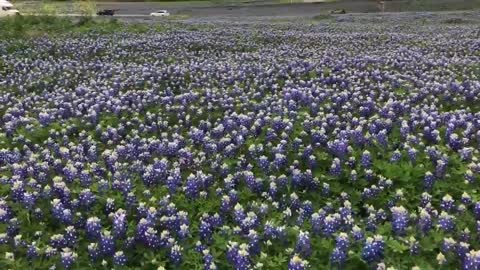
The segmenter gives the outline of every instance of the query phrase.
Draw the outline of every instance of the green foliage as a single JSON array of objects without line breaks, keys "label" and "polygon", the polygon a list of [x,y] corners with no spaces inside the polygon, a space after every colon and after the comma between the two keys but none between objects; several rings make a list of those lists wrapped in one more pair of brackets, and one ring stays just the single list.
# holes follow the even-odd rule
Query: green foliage
[{"label": "green foliage", "polygon": [[318,21],[331,20],[333,17],[329,14],[320,14],[315,16],[314,15],[313,20]]},{"label": "green foliage", "polygon": [[[3,38],[12,39],[16,39],[37,37],[47,35],[78,34],[89,33],[108,34],[118,32],[145,33],[149,31],[160,31],[164,29],[157,26],[150,26],[145,24],[129,23],[122,23],[115,19],[103,20],[96,20],[88,16],[77,18],[73,18],[50,16],[17,16],[15,17],[4,18],[1,20],[2,26],[0,29],[0,34]],[[20,48],[26,45],[21,42],[17,43],[12,43],[12,47],[6,49],[11,52]],[[1,64],[0,71],[1,73]]]}]

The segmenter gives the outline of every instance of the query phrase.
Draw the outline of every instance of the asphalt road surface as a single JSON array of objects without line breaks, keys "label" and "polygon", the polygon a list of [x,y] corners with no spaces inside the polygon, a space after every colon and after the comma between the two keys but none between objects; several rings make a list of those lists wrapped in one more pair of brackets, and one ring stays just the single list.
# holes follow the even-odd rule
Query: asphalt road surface
[{"label": "asphalt road surface", "polygon": [[[218,6],[204,7],[194,6],[190,7],[186,6],[182,7],[170,7],[166,4],[149,2],[145,3],[121,3],[97,3],[97,9],[117,9],[119,14],[130,14],[147,15],[155,10],[162,9],[167,9],[173,15],[188,15],[194,17],[220,17],[232,16],[236,17],[255,16],[313,16],[324,13],[327,13],[331,10],[337,9],[340,5],[336,3],[306,4],[286,4],[264,5],[238,6]],[[375,2],[367,1],[356,1],[348,4],[348,10],[355,12],[374,12],[378,11]]]},{"label": "asphalt road surface", "polygon": [[[227,6],[208,6],[208,4],[200,4],[196,3],[191,5],[184,3],[180,5],[174,3],[148,2],[97,2],[97,10],[108,9],[115,9],[118,15],[124,15],[141,17],[148,16],[151,12],[161,9],[166,9],[173,15],[186,15],[193,18],[226,17],[269,17],[310,17],[321,14],[326,14],[333,10],[340,9],[345,9],[347,13],[363,13],[378,12],[379,8],[374,0],[340,0],[339,1],[330,3],[278,4],[258,4]],[[480,0],[436,0],[434,5],[426,6],[418,6],[416,0],[396,0],[392,1],[385,1],[385,11],[389,12],[410,11],[428,11],[457,10],[480,9]],[[33,2],[22,2],[33,8],[39,5],[39,1]],[[67,7],[70,2],[64,2]]]}]

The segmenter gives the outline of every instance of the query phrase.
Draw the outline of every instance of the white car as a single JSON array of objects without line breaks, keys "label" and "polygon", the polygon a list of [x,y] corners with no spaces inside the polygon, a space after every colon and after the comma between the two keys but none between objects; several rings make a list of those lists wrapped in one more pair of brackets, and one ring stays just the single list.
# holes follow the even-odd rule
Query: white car
[{"label": "white car", "polygon": [[19,11],[13,7],[13,5],[9,2],[0,0],[0,17],[2,17],[20,15]]},{"label": "white car", "polygon": [[153,12],[149,15],[152,16],[157,17],[170,16],[170,13],[166,10],[159,10],[155,12]]}]

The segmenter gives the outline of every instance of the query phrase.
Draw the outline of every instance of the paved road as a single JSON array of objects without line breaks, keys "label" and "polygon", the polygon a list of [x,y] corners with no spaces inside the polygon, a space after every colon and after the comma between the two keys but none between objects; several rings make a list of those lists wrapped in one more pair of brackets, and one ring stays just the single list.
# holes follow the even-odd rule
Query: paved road
[{"label": "paved road", "polygon": [[[344,9],[349,13],[366,13],[379,11],[376,1],[370,0],[339,0],[335,2],[320,3],[288,4],[259,4],[235,6],[204,6],[197,4],[190,6],[192,7],[173,5],[168,3],[148,2],[143,3],[121,2],[98,2],[98,8],[104,8],[119,9],[119,14],[149,14],[152,10],[161,9],[167,9],[173,14],[182,14],[189,15],[194,17],[227,16],[243,17],[248,16],[313,16],[331,11],[337,9]],[[465,10],[475,8],[480,9],[480,0],[435,0],[434,4],[429,6],[418,5],[416,0],[395,0],[393,1],[385,1],[385,11],[395,12],[404,11],[421,11],[430,10],[434,11],[449,10]]]},{"label": "paved road", "polygon": [[[237,17],[254,16],[314,16],[319,14],[328,12],[339,7],[339,5],[335,3],[307,4],[291,4],[263,5],[241,6],[227,6],[205,7],[198,6],[188,7],[170,7],[161,3],[151,3],[97,3],[98,9],[118,9],[118,14],[149,14],[152,10],[161,9],[168,9],[171,14],[175,14],[188,15],[194,17],[204,17],[233,16]],[[375,4],[370,1],[356,1],[349,5],[348,10],[363,10],[360,12],[373,12],[377,11]]]},{"label": "paved road", "polygon": [[[150,14],[153,11],[160,9],[167,9],[172,15],[187,15],[194,18],[223,17],[259,17],[263,16],[272,17],[290,17],[295,16],[308,17],[327,13],[332,10],[339,9],[344,9],[349,13],[366,13],[379,11],[375,1],[369,0],[338,0],[337,2],[327,3],[283,4],[263,4],[232,6],[210,6],[196,2],[190,6],[188,3],[177,4],[154,2],[97,2],[97,9],[117,9],[119,15],[132,15],[141,16]],[[436,11],[446,9],[458,9],[462,10],[474,8],[480,8],[479,0],[435,0],[434,6],[424,7],[414,7],[415,0],[396,0],[394,1],[386,1],[385,10],[394,12],[431,9]],[[75,13],[74,9],[69,2],[57,2],[66,7],[71,12],[59,12],[62,13]],[[22,4],[35,8],[35,5],[39,6],[38,2],[23,2]]]}]

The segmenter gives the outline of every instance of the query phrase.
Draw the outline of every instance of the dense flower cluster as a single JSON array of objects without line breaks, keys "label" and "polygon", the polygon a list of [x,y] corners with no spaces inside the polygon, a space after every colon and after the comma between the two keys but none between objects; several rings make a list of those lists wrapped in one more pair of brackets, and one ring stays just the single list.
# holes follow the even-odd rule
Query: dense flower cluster
[{"label": "dense flower cluster", "polygon": [[385,269],[389,267],[435,269],[441,266],[466,269],[480,269],[480,197],[477,192],[480,172],[480,100],[478,24],[423,24],[411,14],[413,23],[406,21],[323,24],[232,24],[227,27],[210,24],[145,34],[119,33],[103,37],[93,33],[79,37],[65,36],[22,41],[0,40],[0,249],[6,261],[37,265],[38,269],[61,267],[70,269],[106,266],[151,269],[330,269]]}]

